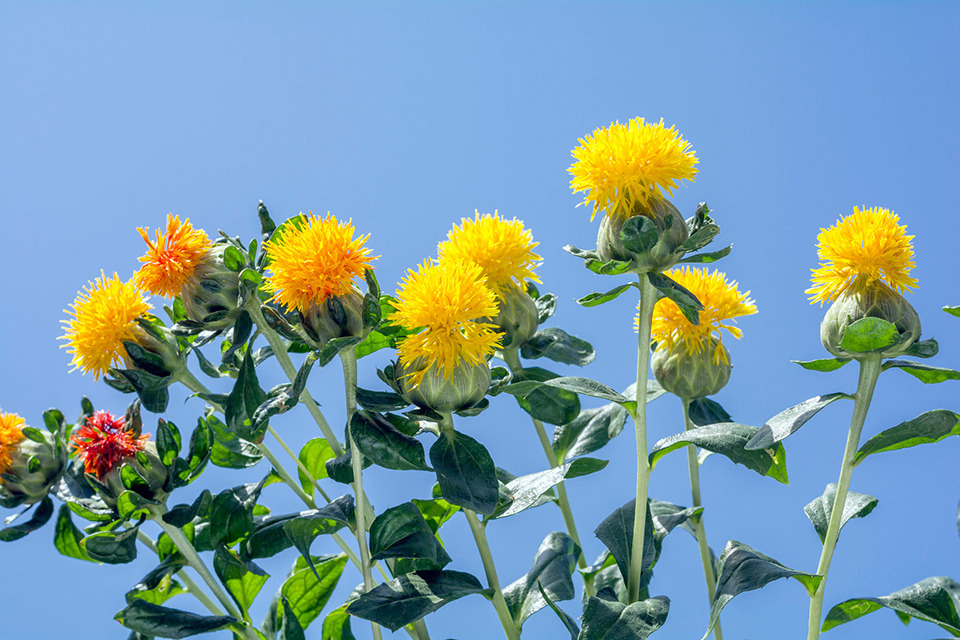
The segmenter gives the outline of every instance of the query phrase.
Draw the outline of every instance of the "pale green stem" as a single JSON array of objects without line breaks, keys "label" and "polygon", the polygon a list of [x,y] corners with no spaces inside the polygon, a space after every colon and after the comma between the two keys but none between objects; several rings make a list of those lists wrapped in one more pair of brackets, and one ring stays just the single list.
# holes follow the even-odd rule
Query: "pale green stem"
[{"label": "pale green stem", "polygon": [[[556,485],[558,497],[558,502],[569,536],[583,550],[570,504],[563,481]],[[551,442],[541,421],[530,416],[536,430],[543,449],[551,468],[558,468],[559,462]],[[524,369],[516,349],[502,351],[503,359],[513,374]],[[591,581],[584,578],[584,588],[588,596],[595,596],[595,590]],[[588,565],[582,552],[578,560],[578,566],[582,569],[586,569]]]},{"label": "pale green stem", "polygon": [[630,566],[628,580],[628,604],[639,600],[650,471],[646,429],[646,391],[649,368],[652,316],[658,293],[644,273],[639,275],[640,291],[638,346],[636,386],[636,410],[631,412],[635,422],[637,457],[637,472],[636,503]]},{"label": "pale green stem", "polygon": [[[212,613],[217,616],[223,616],[223,612],[193,580],[185,570],[181,569],[175,573],[191,594],[195,597]],[[137,534],[138,540],[145,546],[159,556],[159,552],[156,546],[150,537],[138,529]]]},{"label": "pale green stem", "polygon": [[310,471],[279,435],[272,426],[268,425],[267,430],[273,436],[288,455],[292,459],[296,462],[299,469],[317,490],[327,503],[331,502],[330,498],[319,484],[317,480]]},{"label": "pale green stem", "polygon": [[[260,309],[259,301],[255,300],[246,307],[257,327],[265,337],[272,349],[274,354],[291,383],[296,379],[297,371],[290,358],[282,338],[274,331],[267,324]],[[304,403],[337,457],[343,455],[344,451],[337,438],[308,390],[304,389],[299,399]]]},{"label": "pale green stem", "polygon": [[[492,602],[508,640],[519,640],[520,634],[513,620],[506,603],[500,584],[492,555],[485,533],[484,527],[480,522],[475,512],[464,507],[462,510],[469,524],[479,552],[488,582],[488,587],[494,591]],[[441,432],[439,438],[452,437],[454,428],[451,413],[442,413],[443,418],[440,424]]]},{"label": "pale green stem", "polygon": [[817,571],[823,579],[811,601],[808,625],[808,640],[817,640],[819,637],[825,587],[832,558],[838,539],[856,455],[862,430],[878,378],[881,372],[881,354],[872,354],[860,361],[860,369],[854,409],[842,462],[840,477],[837,484],[837,489]]},{"label": "pale green stem", "polygon": [[[694,525],[708,591],[709,603],[711,608],[715,597],[717,580],[705,532],[702,511],[700,517]],[[690,483],[694,508],[702,506],[699,478],[699,463],[697,447],[691,444],[687,448]],[[690,419],[689,414],[690,399],[681,398],[683,410],[685,430],[689,431],[697,427]],[[714,627],[714,636],[716,640],[722,640],[722,632],[719,617]]]},{"label": "pale green stem", "polygon": [[[349,447],[351,452],[351,462],[353,474],[353,485],[357,502],[356,511],[356,518],[357,526],[356,535],[359,547],[362,566],[361,570],[363,575],[365,592],[369,592],[374,586],[371,571],[371,567],[366,535],[366,520],[367,510],[366,497],[363,490],[362,470],[363,466],[363,456],[357,447],[350,426],[356,408],[357,361],[355,348],[351,347],[340,352],[340,356],[344,373],[344,381],[346,401]],[[382,634],[379,624],[370,622],[375,640],[382,640]]]},{"label": "pale green stem", "polygon": [[220,603],[228,613],[242,623],[243,616],[234,603],[224,592],[217,581],[209,571],[200,558],[193,546],[180,529],[165,522],[162,518],[162,514],[157,513],[150,518],[159,525],[170,538],[172,542],[190,566],[197,572]]}]

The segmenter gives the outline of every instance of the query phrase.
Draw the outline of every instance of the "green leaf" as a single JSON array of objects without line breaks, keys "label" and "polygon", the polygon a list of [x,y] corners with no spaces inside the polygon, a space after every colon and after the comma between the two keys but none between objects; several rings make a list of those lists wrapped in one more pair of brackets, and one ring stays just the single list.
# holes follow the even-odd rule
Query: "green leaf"
[{"label": "green leaf", "polygon": [[434,534],[437,534],[441,526],[460,510],[460,507],[451,504],[441,498],[429,500],[412,499],[412,502],[418,509],[421,513]]},{"label": "green leaf", "polygon": [[497,478],[495,464],[486,448],[476,440],[456,431],[443,433],[430,449],[430,459],[436,471],[442,497],[449,503],[463,507],[485,515],[493,514],[497,506],[499,494],[499,482]]},{"label": "green leaf", "polygon": [[[234,354],[244,348],[247,340],[251,335],[253,327],[253,323],[249,313],[246,310],[240,313],[225,339],[221,344],[222,353],[221,358],[223,364],[229,365],[235,361]],[[213,316],[223,313],[225,317],[228,312],[222,311],[210,315]],[[203,320],[209,322],[213,321],[209,316]],[[247,352],[252,351],[252,343],[246,350]]]},{"label": "green leaf", "polygon": [[94,561],[81,546],[81,542],[84,537],[83,533],[74,525],[70,514],[71,510],[66,504],[60,506],[55,527],[54,546],[61,554],[65,556],[87,561]]},{"label": "green leaf", "polygon": [[229,616],[203,616],[179,610],[168,608],[137,599],[114,617],[121,625],[144,636],[170,638],[175,640],[199,634],[220,630],[239,621]]},{"label": "green leaf", "polygon": [[927,412],[913,419],[886,430],[874,436],[861,446],[854,459],[854,466],[859,465],[867,456],[877,453],[901,449],[928,443],[934,443],[952,435],[960,435],[960,415],[950,411],[941,409]]},{"label": "green leaf", "polygon": [[374,519],[370,529],[370,552],[372,560],[392,558],[408,558],[428,560],[438,570],[452,561],[415,504],[407,502],[386,510]]},{"label": "green leaf", "polygon": [[572,600],[575,595],[575,589],[571,577],[581,552],[580,548],[567,534],[554,532],[548,535],[541,544],[534,558],[532,569],[525,575],[503,589],[503,594],[512,617],[519,631],[529,617],[547,605],[547,601],[540,589],[552,600]]},{"label": "green leaf", "polygon": [[267,422],[271,417],[284,413],[296,407],[305,388],[307,380],[316,358],[311,354],[305,360],[291,384],[282,386],[282,391],[275,393],[276,389],[270,393],[267,398],[255,411],[252,418],[254,433],[261,433]]},{"label": "green leaf", "polygon": [[356,640],[352,632],[350,622],[351,617],[347,611],[347,603],[330,612],[325,618],[322,625],[321,640]]},{"label": "green leaf", "polygon": [[150,513],[150,508],[160,504],[159,502],[145,498],[134,491],[127,490],[121,493],[117,501],[117,510],[120,518],[124,520],[131,519],[138,519],[141,515]]},{"label": "green leaf", "polygon": [[80,544],[83,551],[93,560],[107,564],[125,564],[133,561],[137,556],[137,536],[139,525],[119,532],[109,531],[98,532],[83,539]]},{"label": "green leaf", "polygon": [[897,343],[900,339],[900,335],[895,325],[880,318],[866,317],[851,323],[846,329],[840,343],[840,348],[847,352],[856,353],[871,352],[881,350]]},{"label": "green leaf", "polygon": [[632,282],[627,284],[621,285],[611,290],[604,293],[593,292],[575,301],[582,306],[587,307],[594,307],[612,301],[631,288],[639,288],[637,283]]},{"label": "green leaf", "polygon": [[846,358],[830,358],[828,359],[820,359],[809,361],[799,361],[795,360],[791,361],[808,370],[823,372],[829,372],[837,370],[853,360]]},{"label": "green leaf", "polygon": [[386,336],[377,330],[371,330],[363,341],[356,346],[356,350],[357,358],[359,359],[385,348],[393,348],[396,343],[396,339],[391,337]]},{"label": "green leaf", "polygon": [[538,581],[537,586],[540,593],[545,602],[560,619],[571,635],[571,640],[577,640],[580,632],[579,627],[574,619],[564,611],[560,609],[555,605],[550,597],[543,588],[543,587]]},{"label": "green leaf", "polygon": [[690,252],[697,251],[711,243],[714,238],[720,233],[720,228],[707,217],[690,235],[686,241],[681,245],[681,249],[685,252]]},{"label": "green leaf", "polygon": [[344,568],[347,558],[345,553],[333,556],[326,556],[313,562],[315,569],[307,568],[296,571],[286,580],[281,588],[281,596],[287,599],[290,609],[304,630],[308,628],[310,624],[320,613],[336,587]]},{"label": "green leaf", "polygon": [[[352,465],[352,452],[349,448],[344,454],[336,458],[326,461],[326,469],[329,478],[337,482],[344,484],[351,484],[354,480]],[[362,468],[365,469],[372,465],[372,461],[363,456],[362,464]]]},{"label": "green leaf", "polygon": [[241,560],[236,553],[220,543],[215,550],[213,565],[215,572],[243,613],[245,618],[249,620],[248,612],[255,598],[268,578],[270,576],[253,562]]},{"label": "green leaf", "polygon": [[176,483],[180,486],[190,483],[201,475],[208,462],[210,461],[214,439],[213,432],[201,418],[191,435],[188,454],[186,460],[186,473],[181,474]]},{"label": "green leaf", "polygon": [[694,325],[699,325],[699,311],[703,311],[703,306],[694,294],[667,276],[653,272],[647,272],[646,276],[652,285],[666,297],[675,303],[686,318]]},{"label": "green leaf", "polygon": [[431,470],[426,463],[423,445],[416,439],[401,432],[379,413],[365,410],[355,412],[351,420],[350,430],[357,447],[364,457],[384,468],[398,470]]},{"label": "green leaf", "polygon": [[556,427],[553,438],[553,447],[558,459],[562,460],[588,454],[598,450],[621,433],[628,415],[627,411],[619,404],[611,403],[601,407],[581,411],[578,416],[566,424]]},{"label": "green leaf", "polygon": [[377,623],[393,631],[422,618],[448,603],[468,595],[477,594],[492,598],[493,590],[483,588],[474,576],[460,571],[420,571],[406,574],[378,586],[362,595],[348,606],[347,610],[351,615]]},{"label": "green leaf", "polygon": [[689,264],[693,263],[700,264],[707,264],[715,262],[725,257],[731,253],[732,249],[732,245],[729,246],[714,252],[693,254],[685,257],[677,262],[680,264]]},{"label": "green leaf", "polygon": [[916,342],[907,349],[903,355],[924,358],[928,358],[936,356],[939,351],[939,345],[937,341],[931,338],[931,339]]},{"label": "green leaf", "polygon": [[620,241],[626,250],[636,253],[645,253],[650,251],[656,246],[660,239],[660,234],[653,220],[644,216],[634,216],[627,219],[623,224],[620,233]]},{"label": "green leaf", "polygon": [[210,453],[210,462],[216,466],[224,468],[241,469],[254,466],[261,460],[263,456],[255,446],[249,443],[243,443],[244,453],[235,452],[230,450],[219,441],[214,441]]},{"label": "green leaf", "polygon": [[542,357],[565,364],[584,366],[595,360],[595,351],[590,343],[570,335],[558,328],[550,327],[539,331],[520,346],[521,356],[526,359],[536,359]]},{"label": "green leaf", "polygon": [[213,500],[210,516],[210,535],[213,543],[223,542],[230,546],[251,533],[253,529],[253,509],[266,479],[258,483],[246,484],[222,491]]},{"label": "green leaf", "polygon": [[578,640],[619,640],[628,638],[632,640],[644,640],[665,624],[669,610],[669,598],[662,596],[639,601],[627,606],[619,602],[612,590],[608,588],[599,590],[597,595],[589,598],[582,617],[584,625]]},{"label": "green leaf", "polygon": [[158,426],[156,442],[157,450],[163,464],[169,468],[173,463],[173,459],[178,456],[181,448],[181,436],[175,424],[166,421],[161,418],[158,422]]},{"label": "green leaf", "polygon": [[281,596],[282,612],[281,637],[284,640],[305,640],[305,636],[304,631],[299,622],[288,601],[285,597]]},{"label": "green leaf", "polygon": [[557,301],[557,297],[551,293],[546,293],[534,299],[535,306],[537,307],[538,313],[538,324],[543,324],[548,319],[554,315],[556,311]]},{"label": "green leaf", "polygon": [[960,306],[945,306],[941,309],[949,314],[960,317]]},{"label": "green leaf", "polygon": [[761,449],[746,449],[746,444],[761,430],[755,427],[730,422],[715,424],[701,427],[662,439],[655,444],[649,456],[651,468],[667,453],[683,448],[690,444],[709,451],[723,455],[735,463],[743,465],[764,476],[768,476],[787,485],[788,479],[785,458],[785,451],[780,443]]},{"label": "green leaf", "polygon": [[173,574],[180,569],[183,564],[181,559],[167,558],[145,576],[129,591],[124,595],[128,605],[137,600],[141,600],[156,605],[161,605],[174,596],[188,592],[173,578]]},{"label": "green leaf", "polygon": [[31,532],[44,526],[50,519],[53,513],[53,503],[49,496],[45,496],[35,509],[33,515],[29,520],[21,524],[0,529],[0,541],[7,542],[15,541],[27,535]]},{"label": "green leaf", "polygon": [[146,371],[111,369],[111,373],[115,374],[118,378],[122,378],[134,388],[145,409],[153,413],[164,413],[169,402],[169,392],[167,387],[173,380],[169,377],[162,377],[151,374]]},{"label": "green leaf", "polygon": [[811,398],[781,412],[770,419],[766,423],[746,445],[747,450],[766,449],[795,432],[822,409],[834,402],[841,399],[854,399],[850,395],[838,392]]},{"label": "green leaf", "polygon": [[812,599],[822,579],[821,576],[796,571],[736,540],[730,540],[719,558],[717,589],[711,608],[707,631],[702,639],[706,640],[716,623],[722,610],[731,599],[743,592],[759,589],[772,581],[782,578],[794,578],[803,585]]},{"label": "green leaf", "polygon": [[[804,507],[804,512],[813,524],[822,544],[825,540],[837,494],[837,483],[831,483],[826,486],[824,493]],[[848,491],[843,509],[840,526],[841,530],[848,521],[853,518],[861,518],[871,513],[878,503],[877,499],[869,495]]]},{"label": "green leaf", "polygon": [[[298,458],[314,479],[319,480],[328,477],[326,466],[326,462],[336,457],[329,443],[323,438],[314,438],[306,443],[301,450]],[[313,483],[307,478],[302,469],[298,466],[298,476],[303,489],[308,495],[313,496]]]},{"label": "green leaf", "polygon": [[629,402],[628,398],[609,387],[601,383],[591,379],[583,377],[556,377],[544,381],[542,385],[557,388],[572,392],[618,403],[619,404],[625,404]]},{"label": "green leaf", "polygon": [[238,272],[242,270],[246,262],[241,252],[235,247],[231,245],[228,245],[225,250],[223,255],[224,265],[231,271]]},{"label": "green leaf", "polygon": [[510,384],[503,387],[503,391],[515,395],[520,406],[533,417],[547,423],[556,425],[570,423],[580,412],[580,400],[576,393],[552,387],[545,387],[540,383],[560,376],[539,367],[529,367],[517,372]]},{"label": "green leaf", "polygon": [[267,394],[260,386],[252,358],[252,349],[248,349],[241,364],[236,382],[227,400],[225,410],[225,419],[227,427],[236,435],[249,442],[258,443],[262,440],[267,427],[266,422],[256,426],[253,420],[254,415],[267,398]]},{"label": "green leaf", "polygon": [[331,339],[316,355],[319,367],[323,367],[330,363],[336,355],[345,349],[351,348],[363,341],[363,337],[359,336],[349,336]]},{"label": "green leaf", "polygon": [[688,411],[691,421],[698,426],[704,426],[724,422],[732,422],[732,418],[720,404],[708,398],[699,398],[694,400],[690,403]]},{"label": "green leaf", "polygon": [[944,368],[935,367],[921,363],[898,359],[888,361],[883,364],[883,370],[885,371],[891,368],[899,368],[912,375],[926,384],[937,383],[943,382],[947,380],[960,380],[960,371]]},{"label": "green leaf", "polygon": [[345,495],[333,501],[321,509],[303,512],[296,517],[283,521],[283,530],[287,538],[295,545],[309,569],[316,570],[309,550],[313,541],[321,535],[333,534],[345,526],[355,526],[355,509],[353,496]]},{"label": "green leaf", "polygon": [[890,608],[906,623],[910,617],[933,623],[955,636],[960,636],[960,615],[958,615],[958,603],[960,603],[960,585],[948,577],[931,577],[889,595],[875,598],[856,598],[847,600],[833,607],[827,614],[821,630],[826,631],[856,619],[885,607]]},{"label": "green leaf", "polygon": [[588,475],[601,471],[609,464],[609,461],[594,458],[582,457],[572,461],[569,469],[566,474],[565,479],[571,479]]},{"label": "green leaf", "polygon": [[[511,498],[508,502],[500,502],[497,509],[488,519],[494,519],[507,517],[544,503],[540,499],[549,489],[563,481],[575,464],[578,468],[577,472],[581,475],[597,470],[592,462],[585,462],[586,458],[564,463],[557,467],[543,471],[514,478],[506,483],[506,488]],[[606,461],[594,461],[603,463],[600,468],[606,466]]]},{"label": "green leaf", "polygon": [[382,412],[402,410],[411,404],[399,394],[392,392],[380,392],[367,390],[357,387],[356,392],[356,399],[358,404],[365,409],[372,411]]}]

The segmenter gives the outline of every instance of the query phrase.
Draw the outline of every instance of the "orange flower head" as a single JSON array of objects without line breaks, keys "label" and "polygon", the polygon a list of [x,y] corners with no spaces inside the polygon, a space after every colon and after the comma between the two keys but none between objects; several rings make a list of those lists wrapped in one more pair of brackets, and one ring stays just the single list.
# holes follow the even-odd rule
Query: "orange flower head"
[{"label": "orange flower head", "polygon": [[155,241],[151,241],[146,228],[138,228],[138,231],[148,246],[148,252],[138,260],[144,264],[134,276],[134,281],[138,287],[153,294],[171,298],[179,295],[181,287],[187,282],[212,245],[206,233],[202,230],[193,228],[188,219],[181,223],[178,217],[168,214],[166,222],[166,234],[157,229]]},{"label": "orange flower head", "polygon": [[4,413],[0,412],[0,473],[6,473],[10,468],[12,461],[12,456],[18,445],[24,438],[21,428],[25,421],[20,415]]},{"label": "orange flower head", "polygon": [[134,456],[143,449],[149,438],[148,434],[137,436],[125,428],[124,417],[115,417],[107,411],[97,411],[93,416],[88,418],[85,424],[71,436],[71,441],[77,454],[83,458],[86,473],[95,474],[98,479],[102,479],[109,472],[123,459]]},{"label": "orange flower head", "polygon": [[370,256],[370,250],[363,246],[370,234],[355,239],[352,221],[340,222],[332,214],[322,219],[309,212],[309,216],[300,215],[284,224],[270,241],[264,243],[271,273],[264,282],[264,288],[273,294],[271,299],[291,309],[307,312],[312,305],[318,305],[332,296],[341,297],[351,292],[354,278],[361,276],[377,256]]}]

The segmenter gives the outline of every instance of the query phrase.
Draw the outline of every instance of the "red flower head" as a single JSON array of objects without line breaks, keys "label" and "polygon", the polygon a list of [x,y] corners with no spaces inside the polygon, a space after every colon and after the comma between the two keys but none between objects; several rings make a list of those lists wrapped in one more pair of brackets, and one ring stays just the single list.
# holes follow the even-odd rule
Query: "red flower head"
[{"label": "red flower head", "polygon": [[99,481],[124,458],[132,457],[141,451],[149,438],[148,434],[137,436],[125,428],[124,418],[120,417],[116,418],[107,411],[97,411],[93,416],[88,418],[85,425],[72,435],[71,440],[75,450],[83,459],[86,473],[95,474]]}]

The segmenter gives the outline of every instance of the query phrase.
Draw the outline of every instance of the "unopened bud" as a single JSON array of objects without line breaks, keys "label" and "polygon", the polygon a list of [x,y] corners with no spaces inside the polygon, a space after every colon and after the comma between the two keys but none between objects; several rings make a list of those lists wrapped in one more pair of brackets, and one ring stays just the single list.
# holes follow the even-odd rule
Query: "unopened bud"
[{"label": "unopened bud", "polygon": [[456,412],[474,407],[485,397],[491,383],[491,370],[486,362],[475,365],[468,364],[464,359],[450,371],[442,371],[434,364],[424,371],[418,385],[413,385],[413,375],[426,368],[426,361],[422,358],[417,358],[412,363],[399,365],[396,380],[405,399],[418,407],[442,413]]},{"label": "unopened bud", "polygon": [[711,337],[709,342],[701,345],[699,352],[693,352],[684,341],[679,341],[672,347],[661,346],[653,353],[651,364],[654,375],[664,389],[684,399],[694,399],[716,394],[729,382],[732,367],[729,363],[729,353],[716,337]]},{"label": "unopened bud", "polygon": [[882,358],[892,358],[904,353],[921,337],[921,324],[918,314],[911,304],[901,295],[879,280],[868,282],[855,281],[842,292],[828,310],[821,324],[821,340],[824,347],[833,355],[839,358],[853,358],[864,357],[864,353],[846,351],[841,346],[847,328],[855,322],[864,318],[879,318],[894,325],[899,333],[899,340],[892,345],[881,350],[880,354]]},{"label": "unopened bud", "polygon": [[332,296],[317,304],[312,304],[306,312],[302,314],[304,323],[315,342],[312,346],[316,349],[321,349],[332,339],[344,337],[358,337],[365,338],[369,332],[371,327],[365,325],[363,318],[364,295],[354,286],[346,296]]},{"label": "unopened bud", "polygon": [[[671,268],[682,256],[677,250],[687,240],[689,233],[684,218],[673,204],[663,198],[656,198],[645,204],[639,201],[635,205],[633,215],[629,217],[604,215],[598,232],[597,250],[601,260],[605,262],[613,260],[627,261],[631,263],[631,271],[638,273],[658,272]],[[658,234],[658,238],[648,249],[638,252],[623,245],[621,234],[624,224],[634,216],[643,216],[652,222]]]},{"label": "unopened bud", "polygon": [[496,290],[499,311],[497,315],[483,321],[488,322],[496,327],[496,331],[502,334],[501,343],[501,348],[505,350],[518,348],[535,334],[539,325],[539,312],[532,298],[527,292],[516,286],[509,285]]},{"label": "unopened bud", "polygon": [[225,329],[232,326],[240,312],[237,306],[240,289],[239,274],[225,266],[224,255],[229,245],[225,243],[219,243],[210,248],[191,276],[181,288],[180,295],[189,318],[194,321],[204,323],[209,330]]},{"label": "unopened bud", "polygon": [[28,427],[23,434],[23,439],[13,445],[7,445],[9,456],[9,464],[0,478],[0,492],[14,498],[21,504],[30,505],[43,499],[61,476],[66,466],[67,455],[66,448],[57,446],[56,436],[48,431]]},{"label": "unopened bud", "polygon": [[[99,492],[105,503],[112,507],[116,505],[118,498],[123,491],[131,490],[145,498],[163,503],[168,495],[164,488],[169,472],[157,453],[156,444],[152,441],[148,441],[143,444],[143,448],[134,455],[123,458],[99,480],[107,490]],[[135,478],[129,471],[124,474],[123,467],[128,467],[135,472]],[[124,475],[128,475],[127,483],[124,482]],[[132,476],[134,481],[129,481]]]}]

